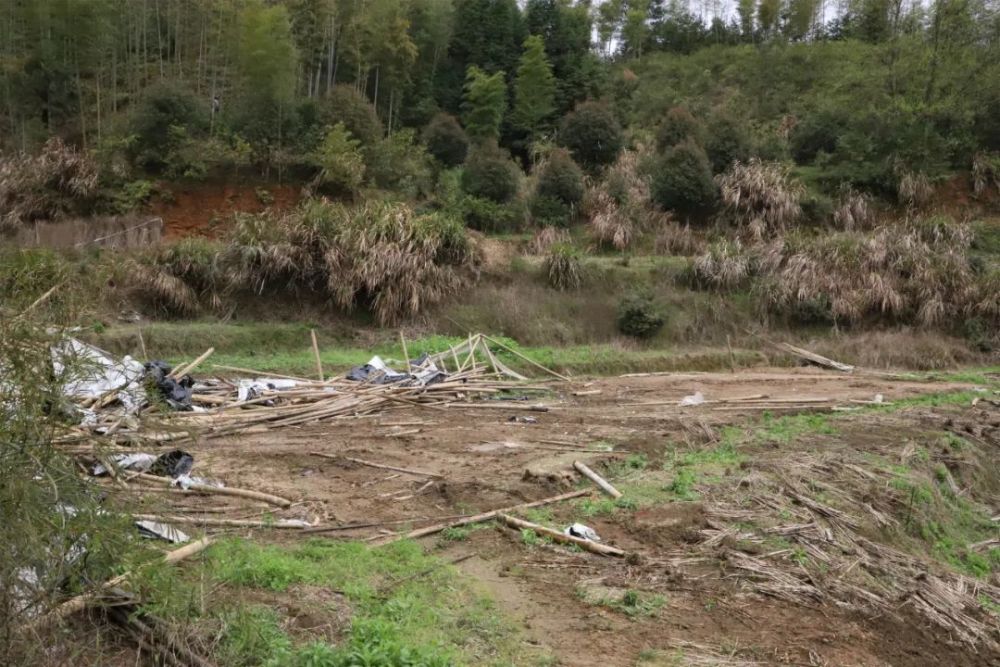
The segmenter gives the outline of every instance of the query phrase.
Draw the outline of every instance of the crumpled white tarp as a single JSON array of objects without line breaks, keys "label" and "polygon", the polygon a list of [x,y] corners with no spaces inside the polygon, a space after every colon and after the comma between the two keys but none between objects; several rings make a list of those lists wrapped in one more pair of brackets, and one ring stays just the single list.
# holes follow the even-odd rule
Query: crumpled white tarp
[{"label": "crumpled white tarp", "polygon": [[74,338],[66,338],[58,344],[52,346],[50,350],[55,377],[63,381],[65,395],[76,398],[97,398],[113,390],[128,413],[133,413],[142,405],[146,397],[142,381],[144,370],[143,364],[128,355],[117,361],[107,352]]},{"label": "crumpled white tarp", "polygon": [[686,406],[697,406],[705,403],[705,396],[699,391],[694,394],[683,397],[678,405],[683,407]]},{"label": "crumpled white tarp", "polygon": [[602,540],[593,529],[581,523],[575,523],[564,530],[564,534],[568,536],[595,542],[599,542]]},{"label": "crumpled white tarp", "polygon": [[237,400],[240,402],[251,400],[261,397],[265,391],[269,390],[273,391],[275,390],[279,391],[291,389],[295,387],[299,384],[296,380],[275,378],[258,378],[254,379],[241,379],[238,381],[237,394]]},{"label": "crumpled white tarp", "polygon": [[[121,469],[142,472],[147,472],[156,460],[158,456],[152,454],[144,453],[123,453],[121,454],[115,454],[110,457],[117,467]],[[108,473],[108,468],[101,462],[95,464],[91,471],[94,476],[101,476]]]}]

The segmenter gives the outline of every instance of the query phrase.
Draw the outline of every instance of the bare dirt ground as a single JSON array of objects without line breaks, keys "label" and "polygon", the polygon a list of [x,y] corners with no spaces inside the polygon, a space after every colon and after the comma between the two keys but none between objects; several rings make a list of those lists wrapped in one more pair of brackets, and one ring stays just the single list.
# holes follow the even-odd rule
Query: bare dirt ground
[{"label": "bare dirt ground", "polygon": [[[551,394],[494,408],[405,408],[381,415],[222,438],[186,448],[197,458],[195,473],[302,501],[279,515],[340,524],[381,524],[324,533],[322,538],[385,541],[395,532],[436,523],[433,519],[481,512],[543,498],[584,485],[572,472],[572,461],[580,459],[631,489],[627,462],[642,459],[653,472],[665,458],[713,450],[731,428],[743,433],[740,462],[722,461],[695,483],[691,496],[642,500],[636,506],[589,513],[577,500],[551,506],[546,522],[558,528],[579,520],[593,527],[604,540],[636,555],[618,560],[547,544],[526,544],[522,534],[492,525],[456,538],[426,537],[423,542],[446,559],[475,554],[457,565],[495,598],[501,611],[523,626],[525,639],[549,650],[562,665],[736,664],[853,665],[1000,665],[995,617],[992,632],[969,641],[906,600],[908,581],[898,591],[879,579],[881,565],[865,557],[860,536],[877,534],[855,520],[813,507],[807,499],[772,507],[769,528],[747,533],[750,514],[800,484],[831,484],[825,497],[833,499],[849,463],[877,457],[906,462],[910,449],[946,458],[936,443],[942,432],[964,428],[979,447],[996,446],[1000,411],[983,405],[940,413],[931,408],[835,413],[837,427],[755,441],[751,425],[761,423],[760,407],[717,402],[683,409],[675,403],[698,390],[711,402],[763,394],[775,402],[833,397],[840,406],[856,408],[879,393],[889,402],[928,393],[968,390],[969,384],[932,383],[786,369],[735,373],[681,373],[552,384]],[[856,503],[891,523],[900,510],[889,487],[872,472]],[[593,590],[611,600],[627,589],[657,597],[659,608],[648,613],[625,614],[621,605],[592,603]],[[313,451],[437,473],[440,479],[406,474],[315,456]],[[673,472],[658,482],[655,473],[636,471],[634,488],[661,495]],[[778,585],[746,564],[746,559],[772,564],[791,580]],[[298,531],[255,531],[255,540],[301,540]],[[840,585],[850,580],[887,602],[858,603],[859,592]],[[929,560],[918,555],[902,564],[917,582]],[[776,547],[759,538],[770,529],[787,537]],[[809,530],[827,531],[826,542],[804,537]],[[541,402],[550,407],[548,412],[527,411],[525,406]],[[851,534],[850,546],[829,536]],[[775,415],[811,412],[799,410],[771,410]],[[961,485],[963,467],[956,464],[953,472]],[[203,506],[206,499],[179,501]]]}]

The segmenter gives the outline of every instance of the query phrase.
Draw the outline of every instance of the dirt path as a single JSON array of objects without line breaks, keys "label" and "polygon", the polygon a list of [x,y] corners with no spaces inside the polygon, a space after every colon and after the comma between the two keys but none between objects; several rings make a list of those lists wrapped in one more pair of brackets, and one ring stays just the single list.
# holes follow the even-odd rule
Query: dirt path
[{"label": "dirt path", "polygon": [[[649,462],[716,446],[725,427],[758,421],[763,408],[739,400],[772,401],[772,414],[801,413],[780,408],[790,400],[832,398],[840,408],[856,408],[880,394],[886,403],[927,393],[967,390],[969,385],[920,382],[799,370],[769,370],[739,373],[694,373],[611,378],[552,385],[552,394],[503,404],[507,408],[403,408],[373,418],[351,419],[214,440],[189,448],[197,460],[197,473],[302,501],[280,515],[341,524],[386,524],[328,533],[326,537],[379,540],[388,534],[441,517],[479,512],[550,496],[579,484],[570,470],[575,458],[612,472],[636,455]],[[584,519],[608,542],[639,555],[625,562],[545,544],[527,545],[519,533],[495,526],[446,540],[439,535],[424,540],[446,558],[475,553],[459,565],[495,598],[503,612],[523,626],[527,640],[549,649],[563,665],[752,664],[854,665],[998,665],[1000,654],[959,643],[904,607],[892,615],[858,613],[833,595],[807,603],[754,591],[741,576],[720,569],[733,542],[720,537],[718,563],[709,559],[704,535],[725,527],[709,507],[706,501],[640,503],[638,507],[583,516],[580,503],[555,506],[544,517],[556,526]],[[867,412],[854,418],[849,411],[843,418],[850,434],[804,445],[761,443],[741,465],[721,464],[712,473],[734,490],[756,465],[785,460],[790,465],[839,452],[897,451],[903,438],[895,415]],[[648,592],[659,606],[648,615],[587,598],[594,589],[612,600],[628,589]],[[316,456],[311,451],[432,472],[441,478],[394,472]],[[709,403],[682,409],[677,401],[700,391]],[[742,662],[694,662],[719,652],[739,655]],[[272,531],[256,535],[262,539],[302,539],[299,535]],[[542,401],[549,412],[529,412],[524,406]],[[817,403],[817,410],[829,411],[832,404]]]}]

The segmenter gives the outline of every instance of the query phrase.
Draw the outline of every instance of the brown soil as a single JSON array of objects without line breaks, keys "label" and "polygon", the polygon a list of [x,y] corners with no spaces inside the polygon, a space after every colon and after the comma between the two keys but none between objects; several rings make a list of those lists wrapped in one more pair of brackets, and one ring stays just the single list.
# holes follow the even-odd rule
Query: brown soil
[{"label": "brown soil", "polygon": [[[171,241],[191,236],[215,238],[221,235],[230,225],[233,213],[240,212],[258,213],[269,208],[276,211],[288,210],[297,204],[301,196],[301,187],[294,185],[274,185],[230,184],[222,186],[218,184],[179,184],[173,183],[168,185],[171,196],[159,198],[152,203],[151,212],[164,220],[164,240]],[[257,192],[266,191],[272,200],[264,202]]]},{"label": "brown soil", "polygon": [[[195,473],[223,479],[231,485],[268,491],[302,502],[280,515],[348,524],[426,519],[488,510],[553,495],[565,488],[556,480],[523,474],[526,469],[570,470],[573,459],[582,458],[596,468],[629,452],[644,452],[653,462],[671,447],[693,447],[712,439],[723,425],[744,423],[759,413],[753,408],[719,411],[709,405],[681,410],[674,402],[699,390],[710,400],[767,393],[773,399],[818,396],[865,400],[881,393],[887,401],[960,387],[863,376],[846,376],[802,369],[727,373],[693,373],[600,379],[586,384],[601,394],[572,397],[582,386],[554,384],[549,413],[525,413],[512,401],[508,410],[403,408],[382,415],[214,440],[189,448],[197,460]],[[567,504],[553,506],[554,524],[582,519],[610,543],[641,555],[636,561],[623,561],[550,546],[526,547],[517,533],[501,528],[475,531],[464,541],[450,543],[437,536],[424,539],[447,559],[474,552],[459,567],[476,580],[523,629],[527,640],[551,651],[563,665],[688,664],[668,659],[685,645],[721,647],[762,664],[895,666],[999,664],[1000,655],[959,643],[903,606],[894,617],[859,613],[829,602],[798,604],[755,593],[717,565],[668,563],[665,555],[685,554],[709,521],[701,502],[674,503],[583,519]],[[651,591],[665,596],[665,605],[656,617],[631,619],[615,609],[586,603],[578,591],[594,584]],[[857,419],[856,437],[830,446],[864,448],[869,435],[899,443],[898,432],[866,415]],[[444,478],[426,487],[427,478],[314,456],[311,451],[436,472]],[[287,601],[318,635],[335,638],[344,620],[314,618],[311,609]],[[407,526],[388,524],[325,534],[332,539],[372,539]],[[577,447],[600,441],[615,445],[616,453],[598,454],[561,451],[558,442]],[[253,531],[255,540],[296,540],[302,537],[288,531]],[[232,505],[230,501],[184,498],[179,503]],[[536,417],[535,424],[508,421],[518,415]],[[661,401],[671,405],[634,406]],[[649,657],[662,650],[660,663]]]}]

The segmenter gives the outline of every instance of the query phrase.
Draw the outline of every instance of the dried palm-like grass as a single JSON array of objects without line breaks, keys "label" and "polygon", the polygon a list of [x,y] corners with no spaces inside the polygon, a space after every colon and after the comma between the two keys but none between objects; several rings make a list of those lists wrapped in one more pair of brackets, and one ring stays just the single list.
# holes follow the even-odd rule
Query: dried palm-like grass
[{"label": "dried palm-like grass", "polygon": [[803,189],[801,185],[790,180],[786,169],[775,163],[768,163],[755,158],[744,163],[736,161],[723,173],[716,177],[725,209],[724,215],[737,225],[739,229],[755,241],[782,232],[800,217],[802,211],[799,202]]},{"label": "dried palm-like grass", "polygon": [[929,178],[924,174],[905,170],[900,173],[897,191],[901,203],[905,204],[912,207],[920,207],[928,203],[933,195],[933,190]]},{"label": "dried palm-like grass", "polygon": [[582,283],[583,275],[582,266],[578,251],[568,244],[555,244],[550,249],[544,263],[544,269],[548,282],[553,288],[561,290],[578,289]]},{"label": "dried palm-like grass", "polygon": [[988,190],[993,189],[1000,194],[1000,154],[992,153],[978,152],[974,155],[972,165],[973,187],[974,193],[978,196],[985,194]]},{"label": "dried palm-like grass", "polygon": [[530,255],[543,255],[547,253],[551,246],[555,244],[566,243],[570,243],[570,235],[567,229],[550,226],[546,226],[536,232],[531,240],[528,244],[527,250]]},{"label": "dried palm-like grass", "polygon": [[191,314],[197,311],[199,307],[199,301],[196,291],[182,279],[172,274],[165,268],[149,264],[145,264],[132,260],[124,267],[132,288],[138,292],[155,306],[167,312],[177,314]]},{"label": "dried palm-like grass", "polygon": [[725,240],[714,244],[705,253],[694,259],[691,266],[695,280],[700,284],[722,290],[735,288],[745,283],[753,275],[754,261],[751,255],[739,240]]},{"label": "dried palm-like grass", "polygon": [[23,154],[0,158],[0,229],[12,229],[27,222],[54,219],[77,208],[96,193],[99,173],[97,165],[89,156],[66,145],[58,138],[52,138],[43,147],[38,155]]},{"label": "dried palm-like grass", "polygon": [[848,187],[842,190],[838,203],[833,214],[833,219],[836,226],[847,231],[870,228],[875,220],[875,213],[870,196]]},{"label": "dried palm-like grass", "polygon": [[688,224],[682,226],[674,220],[670,219],[669,214],[665,214],[665,221],[658,227],[654,240],[654,251],[660,255],[683,256],[688,257],[700,254],[705,251],[705,244],[703,240],[695,235]]},{"label": "dried palm-like grass", "polygon": [[631,246],[640,235],[668,218],[653,205],[650,196],[649,177],[642,173],[641,165],[645,158],[645,149],[641,147],[634,151],[624,151],[609,169],[604,181],[590,188],[585,198],[583,211],[590,219],[590,232],[595,241],[600,245],[624,250]]}]

